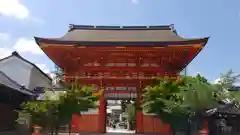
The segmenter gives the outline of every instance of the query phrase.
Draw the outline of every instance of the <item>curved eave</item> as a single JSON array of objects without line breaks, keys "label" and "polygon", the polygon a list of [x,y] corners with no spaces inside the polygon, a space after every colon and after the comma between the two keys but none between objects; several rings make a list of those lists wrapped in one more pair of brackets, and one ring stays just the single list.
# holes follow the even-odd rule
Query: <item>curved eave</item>
[{"label": "curved eave", "polygon": [[186,63],[186,65],[182,67],[183,68],[179,70],[182,70],[178,72],[180,72],[186,68],[195,58],[202,50],[205,45],[207,44],[209,37],[207,37],[205,42],[204,43],[202,48],[200,48],[198,52],[193,56],[191,60],[188,61],[188,63]]},{"label": "curved eave", "polygon": [[55,44],[64,46],[65,45],[85,46],[136,46],[136,47],[140,46],[144,46],[148,47],[153,46],[161,46],[165,47],[170,46],[177,46],[188,45],[190,46],[194,44],[200,44],[204,46],[208,41],[209,37],[193,39],[186,40],[180,41],[163,41],[155,42],[150,41],[150,42],[145,41],[145,42],[140,41],[132,42],[119,42],[115,41],[115,42],[91,41],[70,41],[55,39],[42,38],[38,37],[34,37],[34,38],[36,42],[39,46],[42,44]]}]

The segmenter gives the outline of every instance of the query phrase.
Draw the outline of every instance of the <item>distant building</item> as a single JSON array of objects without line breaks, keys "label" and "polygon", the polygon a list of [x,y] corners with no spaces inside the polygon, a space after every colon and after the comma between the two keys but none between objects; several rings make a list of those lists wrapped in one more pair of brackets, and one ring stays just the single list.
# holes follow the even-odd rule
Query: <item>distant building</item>
[{"label": "distant building", "polygon": [[0,59],[0,109],[1,107],[0,116],[0,131],[9,130],[10,130],[14,127],[14,123],[18,117],[18,113],[15,110],[19,107],[22,102],[32,99],[36,98],[38,94],[43,92],[44,88],[51,88],[52,84],[52,79],[46,74],[36,66],[36,65],[20,56],[17,52],[13,52],[10,56]]},{"label": "distant building", "polygon": [[115,121],[120,121],[120,116],[122,112],[121,106],[108,106],[107,108],[107,112],[109,116],[109,119]]},{"label": "distant building", "polygon": [[230,91],[240,91],[240,86],[235,86],[231,88]]},{"label": "distant building", "polygon": [[31,62],[27,60],[22,57],[15,51],[9,56],[0,60],[0,71],[1,71],[13,80],[19,84],[27,89],[32,90],[39,87],[44,88],[50,88],[52,84],[52,79],[45,73],[34,64]]},{"label": "distant building", "polygon": [[107,100],[107,105],[110,106],[117,106],[121,105],[121,100]]}]

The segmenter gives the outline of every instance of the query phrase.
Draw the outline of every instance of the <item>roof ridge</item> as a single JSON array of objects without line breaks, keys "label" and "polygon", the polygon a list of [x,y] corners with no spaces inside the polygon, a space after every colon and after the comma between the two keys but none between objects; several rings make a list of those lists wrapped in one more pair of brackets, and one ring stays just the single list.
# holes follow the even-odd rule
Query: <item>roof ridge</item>
[{"label": "roof ridge", "polygon": [[35,64],[24,58],[16,51],[14,51],[13,50],[12,55],[9,56],[4,58],[0,59],[0,61],[7,59],[13,56],[17,57],[27,63],[31,65],[35,68],[41,73],[45,76],[52,81],[52,78],[45,73],[37,66]]},{"label": "roof ridge", "polygon": [[69,28],[68,32],[72,31],[76,29],[80,29],[95,30],[172,30],[174,29],[174,25],[173,24],[165,25],[148,25],[150,26],[139,25],[133,26],[135,25],[123,26],[125,25],[121,26],[117,26],[111,25],[113,26],[107,25],[81,25],[69,24]]}]

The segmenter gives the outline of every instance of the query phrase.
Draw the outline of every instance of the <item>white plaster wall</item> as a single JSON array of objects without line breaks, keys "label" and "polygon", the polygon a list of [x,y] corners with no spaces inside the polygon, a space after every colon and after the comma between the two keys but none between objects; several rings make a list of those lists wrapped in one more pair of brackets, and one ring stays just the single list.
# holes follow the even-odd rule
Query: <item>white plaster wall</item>
[{"label": "white plaster wall", "polygon": [[30,79],[29,89],[33,89],[37,87],[51,88],[51,84],[52,84],[51,80],[40,72],[40,71],[35,68],[32,68],[30,76],[29,80]]},{"label": "white plaster wall", "polygon": [[107,93],[104,95],[108,100],[108,98],[113,99],[126,99],[137,98],[137,94],[135,93]]},{"label": "white plaster wall", "polygon": [[7,59],[1,61],[0,64],[0,70],[3,72],[12,79],[18,83],[25,86],[26,87],[30,86],[29,85],[29,81],[31,69],[31,65],[29,65],[25,63],[20,59],[14,56],[12,57],[11,57]]},{"label": "white plaster wall", "polygon": [[88,111],[80,113],[83,114],[98,114],[99,112],[98,108],[94,109],[89,109]]}]

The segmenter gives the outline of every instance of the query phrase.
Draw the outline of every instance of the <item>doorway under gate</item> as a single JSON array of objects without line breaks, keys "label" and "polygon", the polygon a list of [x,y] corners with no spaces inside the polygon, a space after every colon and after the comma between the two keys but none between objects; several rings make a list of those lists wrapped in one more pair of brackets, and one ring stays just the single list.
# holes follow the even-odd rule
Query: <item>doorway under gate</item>
[{"label": "doorway under gate", "polygon": [[134,99],[130,100],[131,99],[126,99],[122,100],[107,100],[107,109],[106,114],[107,112],[106,123],[106,130],[107,134],[109,132],[131,133],[135,133],[136,121],[136,108]]}]

